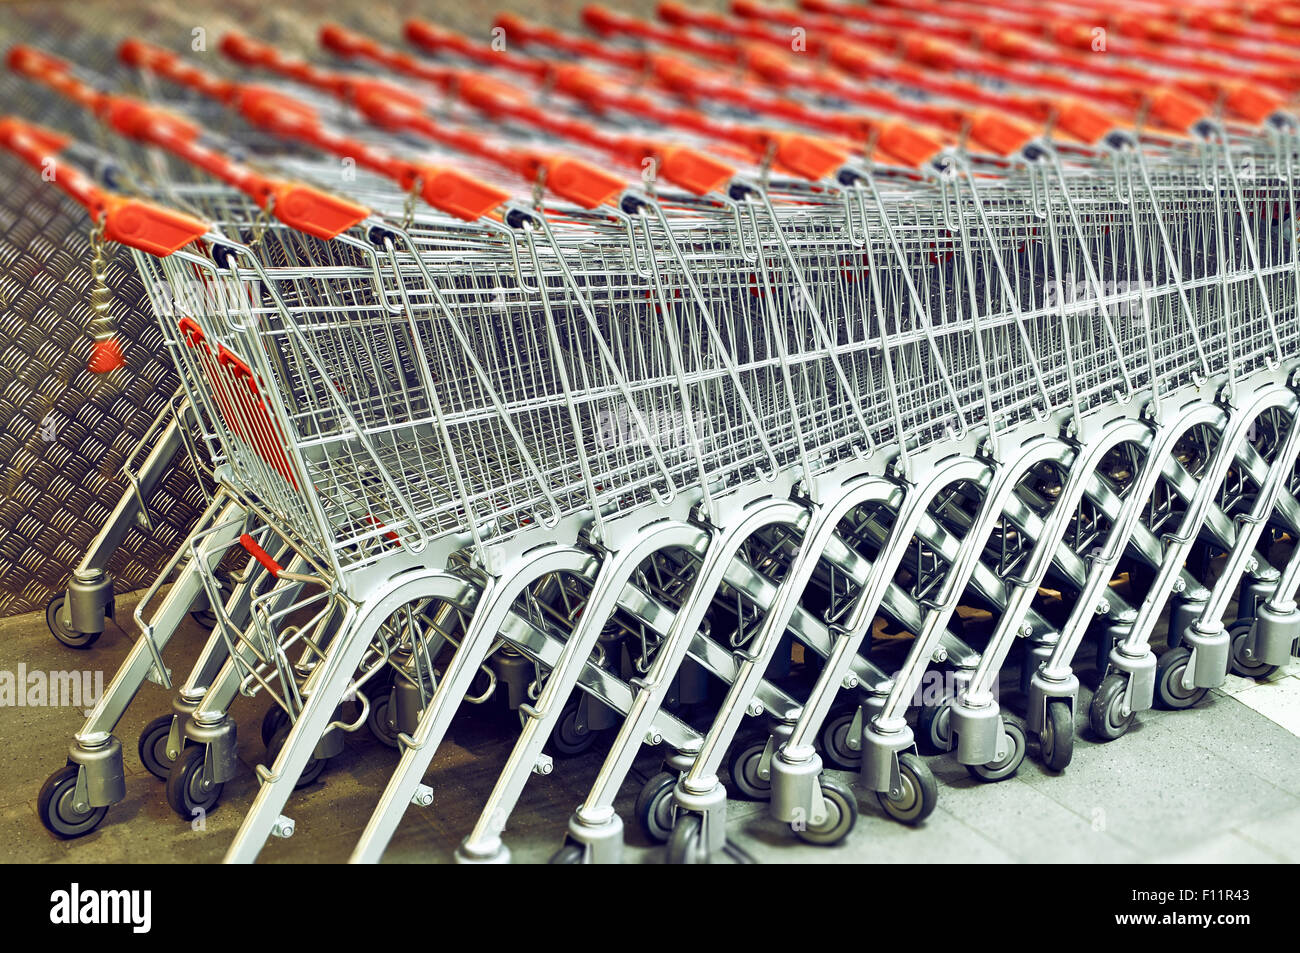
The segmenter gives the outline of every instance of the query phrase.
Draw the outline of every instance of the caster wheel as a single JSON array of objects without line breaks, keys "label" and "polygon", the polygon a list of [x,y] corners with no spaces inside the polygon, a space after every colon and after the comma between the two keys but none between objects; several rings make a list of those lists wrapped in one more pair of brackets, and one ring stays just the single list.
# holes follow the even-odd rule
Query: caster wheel
[{"label": "caster wheel", "polygon": [[770,736],[766,731],[757,731],[744,736],[733,745],[728,762],[728,770],[732,789],[738,796],[748,800],[768,800],[771,796],[770,776],[766,778],[759,776],[759,770],[763,754]]},{"label": "caster wheel", "polygon": [[272,740],[281,727],[289,723],[288,714],[278,705],[273,705],[265,714],[261,723],[260,734],[264,747],[269,748]]},{"label": "caster wheel", "polygon": [[857,821],[858,811],[855,795],[846,786],[831,778],[821,777],[820,781],[822,794],[826,810],[826,817],[817,825],[809,824],[795,831],[797,837],[807,843],[824,846],[829,846],[839,843],[850,833]]},{"label": "caster wheel", "polygon": [[1203,699],[1208,692],[1208,688],[1201,687],[1188,689],[1183,686],[1182,679],[1191,655],[1190,650],[1184,647],[1180,647],[1162,654],[1157,663],[1156,680],[1156,702],[1162,708],[1169,710],[1183,710],[1193,707]]},{"label": "caster wheel", "polygon": [[937,704],[923,704],[919,710],[916,736],[920,753],[931,755],[947,752],[952,749],[952,739],[949,722],[951,699],[945,699]]},{"label": "caster wheel", "polygon": [[1063,700],[1054,700],[1047,703],[1043,729],[1039,736],[1043,765],[1054,771],[1062,771],[1072,760],[1074,729],[1069,703]]},{"label": "caster wheel", "polygon": [[[326,759],[312,758],[304,768],[295,784],[295,789],[302,789],[314,783],[324,771],[327,763]],[[277,758],[291,730],[291,725],[287,723],[278,729],[267,748],[268,766],[272,765]]]},{"label": "caster wheel", "polygon": [[195,744],[185,747],[172,766],[166,785],[166,798],[168,803],[181,818],[190,821],[197,815],[209,813],[217,807],[225,784],[206,782],[202,776],[206,750],[205,745]]},{"label": "caster wheel", "polygon": [[683,812],[678,816],[667,845],[667,863],[672,864],[703,864],[709,862],[709,853],[704,843],[702,823],[702,818],[696,814]]},{"label": "caster wheel", "polygon": [[80,633],[70,628],[63,620],[62,614],[66,599],[66,594],[57,594],[48,602],[46,610],[46,617],[47,625],[52,635],[65,646],[75,649],[86,649],[93,645],[102,633]]},{"label": "caster wheel", "polygon": [[60,839],[74,839],[88,834],[97,828],[107,814],[108,806],[94,807],[83,813],[74,806],[75,789],[79,770],[79,765],[70,764],[53,773],[42,786],[38,796],[38,812],[41,822],[49,832]]},{"label": "caster wheel", "polygon": [[858,706],[854,705],[833,710],[824,723],[818,738],[818,745],[824,759],[829,766],[846,771],[858,771],[861,765],[862,755],[861,749],[850,748],[848,743],[853,722],[858,712]]},{"label": "caster wheel", "polygon": [[399,732],[395,722],[390,718],[392,696],[390,691],[385,691],[372,700],[367,718],[367,726],[374,738],[387,747],[395,749],[399,748],[400,744],[398,736]]},{"label": "caster wheel", "polygon": [[[189,613],[192,620],[202,628],[208,631],[215,629],[218,621],[216,613],[209,607],[193,611]],[[217,581],[219,593],[224,601],[232,594],[234,587],[234,582],[225,572],[219,571]]]},{"label": "caster wheel", "polygon": [[1131,711],[1126,714],[1122,712],[1123,700],[1127,684],[1125,675],[1118,673],[1112,673],[1103,679],[1094,695],[1089,710],[1089,724],[1095,736],[1102,741],[1113,741],[1127,732],[1134,722],[1135,714]]},{"label": "caster wheel", "polygon": [[173,722],[174,716],[169,714],[156,718],[147,725],[139,737],[138,748],[140,759],[147,771],[160,780],[165,781],[170,777],[172,762],[167,753],[167,744]]},{"label": "caster wheel", "polygon": [[579,701],[575,699],[565,706],[547,744],[548,753],[561,757],[575,757],[589,751],[594,745],[600,732],[584,727],[580,729],[578,723],[578,709]]},{"label": "caster wheel", "polygon": [[650,839],[658,843],[667,843],[673,830],[673,791],[678,779],[676,775],[665,771],[653,776],[642,788],[635,802],[635,815],[641,828]]},{"label": "caster wheel", "polygon": [[217,616],[209,609],[191,611],[190,616],[193,621],[202,628],[208,631],[213,630],[217,624]]},{"label": "caster wheel", "polygon": [[910,752],[899,754],[899,769],[902,789],[897,800],[890,798],[889,792],[877,792],[877,798],[882,808],[890,818],[910,826],[918,825],[930,815],[937,804],[938,793],[937,782],[927,764],[918,756]]},{"label": "caster wheel", "polygon": [[1245,654],[1248,639],[1254,624],[1253,619],[1235,621],[1229,629],[1232,651],[1230,666],[1232,673],[1244,677],[1256,679],[1265,679],[1277,672],[1278,666],[1264,664],[1252,658],[1247,658]]},{"label": "caster wheel", "polygon": [[552,864],[573,865],[582,863],[583,853],[583,849],[578,845],[571,843],[566,843],[549,859],[548,863]]},{"label": "caster wheel", "polygon": [[1017,721],[1004,717],[1003,722],[1005,732],[1009,741],[1009,749],[1003,758],[986,764],[966,766],[969,774],[977,780],[991,783],[1004,780],[1015,775],[1024,759],[1027,747],[1024,729]]},{"label": "caster wheel", "polygon": [[1130,566],[1128,573],[1128,584],[1129,594],[1134,604],[1140,604],[1150,590],[1158,573],[1146,563],[1134,561]]},{"label": "caster wheel", "polygon": [[1098,633],[1096,644],[1095,666],[1099,675],[1107,672],[1110,665],[1110,653],[1113,647],[1113,640],[1104,629]]}]

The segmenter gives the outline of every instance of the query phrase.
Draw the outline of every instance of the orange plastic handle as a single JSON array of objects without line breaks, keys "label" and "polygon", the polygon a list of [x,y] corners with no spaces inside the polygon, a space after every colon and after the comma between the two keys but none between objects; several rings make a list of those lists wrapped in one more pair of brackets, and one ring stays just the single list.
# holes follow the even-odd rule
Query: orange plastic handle
[{"label": "orange plastic handle", "polygon": [[221,102],[229,102],[235,94],[236,85],[195,68],[170,51],[138,39],[130,38],[120,44],[117,57],[124,63],[138,69],[150,72]]},{"label": "orange plastic handle", "polygon": [[692,148],[668,144],[650,143],[646,152],[658,159],[658,174],[668,181],[696,195],[704,195],[721,191],[735,177],[735,169],[730,165]]},{"label": "orange plastic handle", "polygon": [[1080,99],[1074,98],[1061,98],[1051,103],[1055,116],[1055,123],[1058,128],[1084,143],[1096,145],[1121,125],[1105,112]]},{"label": "orange plastic handle", "polygon": [[193,123],[137,99],[101,93],[73,78],[68,63],[50,55],[16,47],[16,56],[21,72],[48,84],[101,117],[109,127],[124,137],[159,147],[200,168],[248,195],[262,208],[271,208],[278,219],[290,226],[319,238],[328,239],[366,218],[371,213],[365,207],[328,194],[309,186],[265,176],[200,143],[201,129]]},{"label": "orange plastic handle", "polygon": [[1224,83],[1224,105],[1234,115],[1252,124],[1260,124],[1285,107],[1285,102],[1281,97],[1271,94],[1253,83],[1239,82]]},{"label": "orange plastic handle", "polygon": [[6,59],[7,66],[14,72],[41,83],[92,111],[96,106],[100,93],[96,90],[78,80],[72,75],[66,62],[34,48],[22,45],[16,45],[10,49]]},{"label": "orange plastic handle", "polygon": [[127,199],[100,189],[89,177],[74,167],[57,159],[55,145],[60,149],[70,140],[57,133],[12,117],[0,119],[0,146],[14,154],[39,172],[86,209],[94,221],[103,224],[105,238],[162,258],[207,233],[207,225],[192,217],[138,199]]},{"label": "orange plastic handle", "polygon": [[457,71],[420,60],[409,54],[386,47],[369,38],[335,24],[328,24],[320,31],[319,40],[322,46],[339,56],[349,59],[364,59],[386,67],[396,72],[426,80],[445,87],[454,81]]},{"label": "orange plastic handle", "polygon": [[[374,122],[396,128],[404,128],[437,140],[451,143],[457,148],[485,156],[533,180],[544,173],[546,187],[559,196],[588,209],[610,203],[625,190],[627,183],[594,165],[571,157],[491,146],[473,133],[441,127],[433,120],[395,102],[403,92],[387,83],[375,82],[353,83],[349,91],[359,108]],[[561,122],[533,106],[515,87],[485,75],[451,70],[449,88],[454,88],[464,101],[492,115],[507,115],[550,129]],[[475,46],[466,38],[416,20],[407,24],[407,33],[430,44],[450,45],[476,59],[480,57]],[[340,29],[329,32],[328,41],[334,47],[373,58],[385,57],[385,50],[373,42],[355,42],[352,35]],[[562,134],[576,135],[607,150],[614,148],[614,143],[582,123],[567,123]],[[529,74],[548,71],[546,64],[530,60]],[[410,106],[422,105],[417,98]]]},{"label": "orange plastic handle", "polygon": [[426,165],[418,168],[420,178],[423,183],[421,195],[429,205],[467,221],[475,221],[485,217],[498,208],[510,197],[508,193],[457,170]]},{"label": "orange plastic handle", "polygon": [[332,92],[341,91],[347,81],[343,77],[318,68],[306,61],[288,56],[275,47],[237,32],[231,32],[224,35],[219,42],[218,48],[225,56],[245,66],[266,68],[306,85]]},{"label": "orange plastic handle", "polygon": [[636,51],[620,49],[582,37],[563,33],[542,25],[532,23],[515,14],[499,14],[493,24],[506,31],[506,41],[526,45],[540,45],[555,49],[559,49],[576,56],[602,59],[628,69],[638,70],[644,68],[645,57]]},{"label": "orange plastic handle", "polygon": [[449,50],[462,57],[485,65],[500,66],[519,72],[530,74],[540,78],[545,76],[545,67],[526,57],[520,57],[506,50],[495,50],[488,46],[479,44],[460,34],[418,19],[410,19],[404,25],[404,35],[409,42],[429,52],[438,52]]},{"label": "orange plastic handle", "polygon": [[1208,111],[1201,102],[1179,90],[1168,87],[1158,87],[1151,90],[1139,91],[1139,97],[1146,105],[1149,114],[1165,126],[1180,133],[1186,132],[1207,115]]},{"label": "orange plastic handle", "polygon": [[[276,90],[258,86],[227,83],[222,86],[222,99],[236,106],[249,122],[280,135],[308,143],[322,150],[353,161],[409,188],[422,181],[421,195],[430,205],[463,219],[474,221],[494,210],[508,198],[508,194],[456,170],[414,163],[326,129],[310,105]],[[152,69],[157,64],[161,75],[200,90],[217,88],[200,71],[187,67],[179,69],[174,57],[156,57],[149,45],[136,42],[132,57]],[[307,208],[301,191],[285,195],[292,209]]]},{"label": "orange plastic handle", "polygon": [[635,18],[625,16],[598,4],[593,3],[584,7],[581,13],[583,24],[593,31],[605,35],[613,34],[627,31],[629,25],[637,23]]},{"label": "orange plastic handle", "polygon": [[735,56],[735,47],[728,43],[705,39],[695,35],[680,32],[665,26],[612,11],[594,3],[584,8],[582,16],[589,28],[604,35],[626,35],[653,42],[666,42],[695,54],[707,57],[729,59]]},{"label": "orange plastic handle", "polygon": [[[239,541],[241,545],[252,557],[258,561],[273,578],[278,578],[279,574],[283,571],[283,567],[258,544],[251,535],[246,533],[241,535]],[[251,371],[248,371],[248,383],[250,387],[254,387]],[[239,361],[231,355],[231,361]],[[221,355],[224,359],[228,351]],[[244,365],[243,370],[249,370]]]}]

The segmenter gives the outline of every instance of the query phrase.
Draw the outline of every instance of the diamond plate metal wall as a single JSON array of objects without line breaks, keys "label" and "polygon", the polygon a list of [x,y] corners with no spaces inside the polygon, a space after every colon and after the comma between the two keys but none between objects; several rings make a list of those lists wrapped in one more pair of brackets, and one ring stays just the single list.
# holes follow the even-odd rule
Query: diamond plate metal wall
[{"label": "diamond plate metal wall", "polygon": [[[111,258],[108,279],[114,293],[113,313],[125,340],[127,369],[104,378],[85,371],[90,346],[83,329],[90,317],[87,218],[78,208],[7,157],[0,161],[0,180],[9,184],[0,200],[0,616],[38,608],[60,589],[126,485],[118,476],[125,458],[178,385],[175,373],[162,350],[161,336],[147,308],[143,288],[128,255],[119,251]],[[109,568],[123,591],[148,581],[166,555],[180,544],[203,503],[203,494],[187,466],[173,469],[151,499],[152,530],[132,529]]]}]

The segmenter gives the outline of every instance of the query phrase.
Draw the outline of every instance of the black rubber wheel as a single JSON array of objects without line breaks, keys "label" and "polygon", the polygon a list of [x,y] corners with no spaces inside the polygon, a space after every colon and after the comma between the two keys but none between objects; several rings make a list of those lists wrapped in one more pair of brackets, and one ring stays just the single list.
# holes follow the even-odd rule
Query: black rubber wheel
[{"label": "black rubber wheel", "polygon": [[919,707],[917,726],[915,734],[919,750],[922,754],[931,755],[949,752],[952,748],[952,738],[949,726],[951,699],[946,698],[937,704],[924,704]]},{"label": "black rubber wheel", "polygon": [[890,798],[888,792],[877,792],[877,798],[882,808],[890,818],[910,826],[917,826],[930,815],[937,804],[938,794],[937,782],[927,764],[918,756],[910,752],[899,754],[899,767],[902,789],[900,797],[896,800]]},{"label": "black rubber wheel", "polygon": [[395,749],[400,747],[399,731],[395,723],[390,717],[392,696],[391,687],[371,699],[370,709],[367,718],[367,726],[375,739],[386,746]]},{"label": "black rubber wheel", "polygon": [[1128,586],[1130,601],[1134,604],[1140,604],[1150,590],[1155,581],[1158,571],[1143,561],[1133,560],[1130,564],[1128,571]]},{"label": "black rubber wheel", "polygon": [[697,864],[708,863],[709,857],[703,838],[702,819],[698,814],[682,812],[678,816],[667,845],[667,863],[672,864]]},{"label": "black rubber wheel", "polygon": [[173,722],[174,716],[169,714],[161,716],[149,722],[139,737],[138,746],[138,753],[143,766],[155,777],[165,782],[170,776],[172,762],[167,753],[167,744]]},{"label": "black rubber wheel", "polygon": [[795,829],[796,836],[804,842],[822,846],[831,846],[840,842],[851,832],[857,821],[858,811],[856,799],[851,790],[839,782],[823,776],[819,780],[827,814],[819,824],[802,826]]},{"label": "black rubber wheel", "polygon": [[260,726],[260,734],[264,747],[269,748],[272,740],[280,729],[289,722],[288,714],[276,703],[265,713]]},{"label": "black rubber wheel", "polygon": [[1124,735],[1134,723],[1135,713],[1122,714],[1121,709],[1127,684],[1127,676],[1121,673],[1115,672],[1103,679],[1094,695],[1089,708],[1089,723],[1094,736],[1103,741],[1112,741]]},{"label": "black rubber wheel", "polygon": [[202,628],[208,631],[213,630],[217,624],[217,616],[209,609],[191,611],[190,616],[193,621]]},{"label": "black rubber wheel", "polygon": [[[193,610],[189,613],[192,620],[201,627],[209,631],[215,629],[217,622],[217,615],[209,605],[202,609]],[[218,571],[217,577],[218,591],[224,601],[229,598],[234,588],[234,583],[225,572]]]},{"label": "black rubber wheel", "polygon": [[78,765],[70,764],[53,773],[44,783],[38,795],[38,814],[42,823],[49,832],[60,839],[71,839],[84,836],[97,828],[107,814],[108,806],[92,808],[83,814],[74,807],[75,790],[79,769]]},{"label": "black rubber wheel", "polygon": [[578,725],[578,707],[581,701],[575,698],[565,706],[546,746],[547,751],[555,756],[566,758],[575,757],[589,751],[598,739],[599,732],[587,728],[580,731]]},{"label": "black rubber wheel", "polygon": [[576,844],[570,842],[561,847],[548,861],[549,864],[574,865],[582,863],[583,855],[583,848]]},{"label": "black rubber wheel", "polygon": [[65,625],[62,619],[62,611],[66,601],[66,593],[55,594],[48,603],[46,609],[46,621],[51,634],[61,643],[67,647],[80,650],[88,648],[94,644],[102,633],[80,633]]},{"label": "black rubber wheel", "polygon": [[1164,652],[1157,661],[1156,678],[1156,703],[1162,708],[1168,710],[1185,710],[1198,704],[1210,690],[1204,687],[1188,689],[1182,685],[1182,678],[1191,656],[1191,651],[1184,646]]},{"label": "black rubber wheel", "polygon": [[1005,756],[993,762],[977,765],[966,765],[968,773],[977,780],[990,783],[1001,781],[1014,776],[1023,762],[1027,748],[1025,732],[1023,726],[1011,718],[1004,716],[1003,721],[1004,729],[1009,741],[1009,747]]},{"label": "black rubber wheel", "polygon": [[765,779],[758,774],[761,760],[770,736],[767,731],[754,731],[743,736],[733,744],[728,760],[728,769],[732,792],[738,797],[753,801],[769,800],[771,796],[770,776]]},{"label": "black rubber wheel", "polygon": [[1100,627],[1096,637],[1095,654],[1095,666],[1098,674],[1106,673],[1110,665],[1110,653],[1114,646],[1114,640],[1109,634],[1105,627]]},{"label": "black rubber wheel", "polygon": [[1262,663],[1252,658],[1246,658],[1245,653],[1247,642],[1254,624],[1254,619],[1242,619],[1233,623],[1229,628],[1229,634],[1232,651],[1230,665],[1231,672],[1242,677],[1257,679],[1266,679],[1274,674],[1279,666]]},{"label": "black rubber wheel", "polygon": [[204,783],[203,768],[206,752],[206,745],[192,744],[184,748],[172,766],[166,785],[166,798],[168,803],[181,818],[191,822],[197,815],[205,815],[215,809],[219,802],[224,788],[224,783]]},{"label": "black rubber wheel", "polygon": [[643,786],[637,797],[634,810],[635,816],[641,828],[650,839],[658,843],[667,843],[673,829],[673,792],[678,779],[676,774],[664,771],[650,778]]},{"label": "black rubber wheel", "polygon": [[[295,789],[302,789],[314,783],[324,771],[327,760],[313,757],[307,763],[295,784]],[[287,723],[279,728],[267,748],[268,768],[272,766],[277,758],[290,732],[292,726]]]},{"label": "black rubber wheel", "polygon": [[833,709],[826,719],[818,736],[818,746],[826,763],[830,766],[840,770],[857,771],[861,767],[862,755],[861,748],[854,749],[848,745],[853,722],[859,709],[857,705]]},{"label": "black rubber wheel", "polygon": [[1068,766],[1072,759],[1074,735],[1074,727],[1069,702],[1061,700],[1052,700],[1047,703],[1040,739],[1041,754],[1044,765],[1054,771],[1062,771]]}]

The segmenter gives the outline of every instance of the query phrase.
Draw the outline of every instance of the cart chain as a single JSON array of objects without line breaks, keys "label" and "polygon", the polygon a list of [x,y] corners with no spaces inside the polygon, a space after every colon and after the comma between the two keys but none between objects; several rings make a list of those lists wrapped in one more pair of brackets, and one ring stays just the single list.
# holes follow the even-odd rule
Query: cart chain
[{"label": "cart chain", "polygon": [[272,196],[265,207],[259,209],[252,221],[252,236],[248,246],[253,249],[259,245],[272,221],[272,214],[274,206],[274,200]]},{"label": "cart chain", "polygon": [[539,163],[537,179],[533,184],[531,199],[534,209],[541,210],[543,206],[543,201],[547,170],[545,165]]},{"label": "cart chain", "polygon": [[413,223],[416,202],[423,189],[423,180],[421,176],[416,176],[406,194],[404,199],[402,225],[404,231],[409,229]]},{"label": "cart chain", "polygon": [[90,231],[90,269],[92,284],[90,295],[90,304],[93,315],[87,326],[87,332],[92,341],[107,340],[114,336],[115,326],[112,316],[113,294],[105,278],[108,260],[105,248],[103,220],[93,225]]}]

